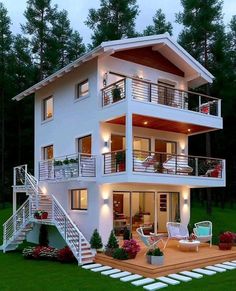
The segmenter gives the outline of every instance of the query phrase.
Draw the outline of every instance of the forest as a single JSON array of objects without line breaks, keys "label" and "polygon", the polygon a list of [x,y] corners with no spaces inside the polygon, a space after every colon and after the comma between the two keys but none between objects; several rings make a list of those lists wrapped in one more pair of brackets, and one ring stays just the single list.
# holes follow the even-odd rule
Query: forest
[{"label": "forest", "polygon": [[[100,5],[98,9],[90,9],[85,23],[91,30],[91,41],[90,45],[85,45],[79,31],[74,30],[71,26],[67,11],[59,9],[57,5],[53,5],[51,0],[28,0],[24,15],[26,22],[21,27],[21,34],[14,35],[11,30],[11,20],[4,5],[0,1],[0,204],[3,208],[6,203],[11,201],[12,171],[13,166],[27,163],[33,174],[34,140],[34,96],[29,96],[20,102],[12,101],[14,96],[58,70],[98,45],[103,41],[158,34],[168,32],[172,36],[174,23],[170,23],[161,9],[154,7],[154,15],[150,15],[149,22],[143,31],[136,31],[136,20],[140,10],[136,0],[100,0]],[[176,22],[182,25],[182,30],[178,36],[174,36],[183,47],[215,76],[214,83],[197,89],[201,92],[222,99],[222,113],[224,120],[224,130],[194,136],[189,138],[190,154],[226,158],[227,187],[223,188],[205,189],[194,189],[191,193],[191,199],[199,202],[206,207],[207,213],[211,213],[212,206],[220,206],[224,208],[226,204],[233,208],[236,199],[236,95],[236,15],[234,15],[229,23],[224,23],[222,9],[224,4],[223,0],[181,0],[182,12],[176,13]]]}]

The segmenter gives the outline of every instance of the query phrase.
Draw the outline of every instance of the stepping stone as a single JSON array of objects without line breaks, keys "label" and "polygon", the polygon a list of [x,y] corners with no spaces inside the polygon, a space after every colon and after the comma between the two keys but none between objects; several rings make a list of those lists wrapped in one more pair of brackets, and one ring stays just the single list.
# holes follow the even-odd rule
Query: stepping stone
[{"label": "stepping stone", "polygon": [[152,283],[154,284],[147,285],[143,287],[145,290],[156,290],[161,289],[167,287],[168,287],[168,285],[160,282],[156,282],[158,283]]},{"label": "stepping stone", "polygon": [[188,282],[192,280],[192,278],[185,276],[177,274],[172,274],[168,275],[168,277],[178,280],[184,282]]},{"label": "stepping stone", "polygon": [[131,273],[126,271],[118,273],[116,273],[109,276],[112,278],[119,278],[131,275]]},{"label": "stepping stone", "polygon": [[224,262],[223,264],[231,266],[236,267],[236,263],[228,262]]},{"label": "stepping stone", "polygon": [[216,274],[216,272],[214,271],[209,270],[205,269],[197,268],[195,269],[193,269],[193,271],[204,275],[209,275],[210,276]]},{"label": "stepping stone", "polygon": [[122,271],[119,269],[111,269],[113,270],[109,270],[101,272],[102,275],[107,275],[105,276],[109,275],[114,274]]},{"label": "stepping stone", "polygon": [[82,266],[83,269],[89,269],[87,270],[92,269],[97,267],[101,267],[103,265],[99,264],[90,264]]},{"label": "stepping stone", "polygon": [[223,268],[227,270],[234,270],[236,267],[231,266],[222,264],[217,264],[214,266],[221,268]]},{"label": "stepping stone", "polygon": [[159,279],[158,280],[171,285],[175,285],[180,284],[180,282],[176,280],[166,277],[159,277],[155,279]]},{"label": "stepping stone", "polygon": [[235,260],[231,261],[231,262],[236,264],[236,260]]},{"label": "stepping stone", "polygon": [[141,286],[146,284],[155,282],[155,280],[151,278],[145,278],[143,279],[142,279],[135,281],[132,282],[130,283],[136,286]]},{"label": "stepping stone", "polygon": [[99,272],[109,270],[113,268],[109,266],[102,266],[100,267],[99,267],[91,269],[91,271],[95,272]]},{"label": "stepping stone", "polygon": [[120,279],[122,282],[127,282],[142,278],[143,276],[136,274],[132,275],[129,276],[125,277],[124,277]]},{"label": "stepping stone", "polygon": [[205,268],[209,270],[216,271],[216,272],[220,272],[221,273],[226,271],[226,269],[221,268],[214,266],[206,266]]},{"label": "stepping stone", "polygon": [[181,273],[179,274],[185,275],[189,277],[196,278],[194,279],[199,279],[203,277],[203,275],[198,273],[196,273],[189,271],[183,271],[178,273]]}]

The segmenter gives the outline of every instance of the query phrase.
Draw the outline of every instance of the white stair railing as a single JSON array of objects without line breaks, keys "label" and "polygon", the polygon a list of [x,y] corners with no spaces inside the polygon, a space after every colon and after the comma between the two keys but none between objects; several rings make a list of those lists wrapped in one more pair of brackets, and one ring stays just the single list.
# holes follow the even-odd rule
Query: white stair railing
[{"label": "white stair railing", "polygon": [[67,242],[71,249],[74,255],[77,259],[79,264],[83,263],[82,262],[82,257],[81,253],[82,245],[82,241],[88,245],[89,247],[89,243],[84,236],[73,222],[69,216],[54,196],[52,194],[52,218],[59,231],[66,242]]},{"label": "white stair railing", "polygon": [[30,198],[28,198],[14,214],[3,224],[3,248],[9,244],[9,242],[13,241],[14,239],[25,226],[30,222],[31,214],[31,207]]}]

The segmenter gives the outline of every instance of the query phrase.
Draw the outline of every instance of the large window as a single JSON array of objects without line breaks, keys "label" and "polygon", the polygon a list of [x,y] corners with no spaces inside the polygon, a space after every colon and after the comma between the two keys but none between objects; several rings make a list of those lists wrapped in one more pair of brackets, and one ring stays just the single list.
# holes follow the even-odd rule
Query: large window
[{"label": "large window", "polygon": [[53,96],[50,96],[50,97],[43,99],[43,120],[46,120],[53,117]]},{"label": "large window", "polygon": [[74,210],[87,210],[88,208],[88,193],[87,189],[75,189],[71,190],[71,209]]},{"label": "large window", "polygon": [[82,82],[77,85],[77,98],[80,98],[88,95],[89,91],[89,83],[88,79]]},{"label": "large window", "polygon": [[53,159],[53,145],[48,145],[50,146],[43,147],[43,158],[44,160],[48,160]]},{"label": "large window", "polygon": [[91,154],[92,143],[92,139],[91,135],[87,135],[89,136],[85,136],[78,139],[78,152],[80,153],[87,154]]}]

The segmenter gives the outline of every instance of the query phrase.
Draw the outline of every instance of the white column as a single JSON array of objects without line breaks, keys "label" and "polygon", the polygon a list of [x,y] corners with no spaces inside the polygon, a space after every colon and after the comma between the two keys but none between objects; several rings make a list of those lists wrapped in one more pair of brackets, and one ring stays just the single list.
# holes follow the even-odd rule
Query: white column
[{"label": "white column", "polygon": [[158,194],[155,190],[154,197],[154,233],[157,233],[158,228],[157,227],[157,213],[158,209],[157,204],[158,198]]},{"label": "white column", "polygon": [[15,191],[13,191],[13,215],[16,211],[17,205],[16,199],[16,195],[17,195]]},{"label": "white column", "polygon": [[190,220],[190,188],[186,187],[182,187],[182,189],[180,195],[180,213],[181,223],[188,225],[188,224]]},{"label": "white column", "polygon": [[126,171],[128,174],[128,175],[132,173],[133,167],[133,152],[132,150],[133,146],[132,121],[132,114],[131,114],[127,112],[126,117],[126,126],[125,124],[126,130]]}]

